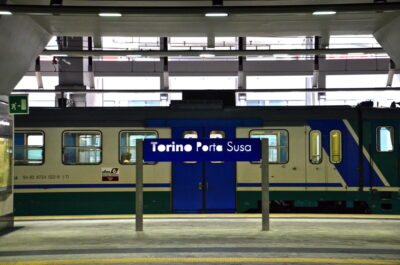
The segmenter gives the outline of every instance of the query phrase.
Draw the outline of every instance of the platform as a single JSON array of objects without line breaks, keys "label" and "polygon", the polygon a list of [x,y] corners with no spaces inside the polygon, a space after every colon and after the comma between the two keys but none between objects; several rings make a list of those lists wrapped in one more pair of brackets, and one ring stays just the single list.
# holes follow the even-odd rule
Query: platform
[{"label": "platform", "polygon": [[298,214],[292,215],[276,214],[271,216],[271,232],[261,232],[261,216],[257,214],[213,215],[189,215],[144,215],[144,232],[135,232],[134,216],[130,215],[16,217],[15,229],[0,236],[0,265],[91,264],[249,264],[400,264],[400,216],[390,215],[316,215]]}]

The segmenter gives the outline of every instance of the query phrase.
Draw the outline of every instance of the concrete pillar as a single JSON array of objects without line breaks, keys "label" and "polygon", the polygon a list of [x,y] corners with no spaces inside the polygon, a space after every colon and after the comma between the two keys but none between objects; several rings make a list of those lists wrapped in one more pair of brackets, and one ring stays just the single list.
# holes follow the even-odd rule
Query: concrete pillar
[{"label": "concrete pillar", "polygon": [[[160,60],[161,61],[163,70],[160,82],[161,88],[159,88],[163,91],[169,90],[169,64],[168,57],[161,57]],[[168,106],[171,99],[170,98],[168,93],[164,93],[160,94],[160,104],[163,106]],[[163,51],[168,51],[168,37],[161,37],[160,40],[160,50]]]},{"label": "concrete pillar", "polygon": [[[59,77],[59,85],[55,88],[60,91],[67,90],[71,90],[82,91],[86,90],[86,86],[89,82],[89,74],[88,69],[89,63],[88,58],[78,57],[58,57]],[[57,38],[59,49],[59,53],[62,54],[62,51],[75,50],[82,50],[88,46],[83,43],[88,39],[81,37],[59,37]],[[86,106],[86,94],[82,93],[75,93],[71,92],[73,93],[68,93],[69,105],[74,106]],[[57,100],[56,105],[65,107],[65,100],[61,100],[61,95],[57,95]]]},{"label": "concrete pillar", "polygon": [[373,33],[374,36],[378,42],[394,62],[397,70],[400,70],[400,51],[399,47],[400,39],[400,15],[398,17],[388,22],[383,26]]},{"label": "concrete pillar", "polygon": [[37,57],[42,51],[52,36],[28,16],[0,16],[0,82],[0,95],[9,95],[13,89],[24,75],[31,65],[33,65]]}]

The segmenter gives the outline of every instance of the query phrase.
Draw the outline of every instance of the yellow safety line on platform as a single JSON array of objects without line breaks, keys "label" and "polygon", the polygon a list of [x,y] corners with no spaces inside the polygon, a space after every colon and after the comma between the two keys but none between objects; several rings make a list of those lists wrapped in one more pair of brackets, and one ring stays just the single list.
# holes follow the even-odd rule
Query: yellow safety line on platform
[{"label": "yellow safety line on platform", "polygon": [[[272,218],[276,217],[287,218],[349,218],[372,218],[399,219],[400,215],[365,215],[361,214],[359,215],[337,214],[271,214]],[[261,214],[156,214],[149,214],[144,216],[144,218],[210,218],[221,217],[238,218],[261,218]],[[77,216],[72,215],[68,216],[23,216],[15,217],[15,220],[47,220],[52,219],[56,220],[61,219],[108,219],[131,218],[135,218],[135,215],[75,215]]]},{"label": "yellow safety line on platform", "polygon": [[400,260],[370,259],[340,259],[318,258],[123,258],[119,259],[90,259],[68,260],[62,260],[24,261],[4,262],[0,262],[0,265],[53,265],[86,264],[94,264],[98,263],[105,264],[113,264],[117,263],[121,264],[132,263],[212,263],[246,263],[250,262],[257,263],[304,263],[347,264],[400,264]]}]

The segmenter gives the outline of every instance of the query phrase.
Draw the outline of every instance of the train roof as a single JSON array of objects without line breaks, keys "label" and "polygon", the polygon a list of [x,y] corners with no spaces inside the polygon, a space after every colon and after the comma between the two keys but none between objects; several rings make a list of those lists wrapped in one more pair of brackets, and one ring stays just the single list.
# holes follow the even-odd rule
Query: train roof
[{"label": "train roof", "polygon": [[203,104],[199,106],[192,105],[188,106],[168,107],[81,107],[59,108],[44,108],[30,107],[30,115],[15,115],[15,127],[56,127],[79,126],[89,127],[96,126],[108,127],[123,126],[144,126],[148,120],[168,120],[172,119],[179,120],[208,119],[257,119],[261,120],[265,123],[269,121],[274,122],[303,122],[307,120],[320,119],[357,119],[360,110],[363,118],[378,119],[391,119],[400,118],[400,109],[394,108],[372,108],[344,106],[265,106],[227,107]]}]

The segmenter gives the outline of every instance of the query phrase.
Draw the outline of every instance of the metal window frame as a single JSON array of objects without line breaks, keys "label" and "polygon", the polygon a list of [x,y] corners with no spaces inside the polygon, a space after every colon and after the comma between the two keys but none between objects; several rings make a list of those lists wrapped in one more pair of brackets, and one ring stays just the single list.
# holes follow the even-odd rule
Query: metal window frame
[{"label": "metal window frame", "polygon": [[[61,156],[61,160],[63,165],[73,166],[76,165],[101,165],[103,160],[103,135],[101,130],[63,130],[62,133],[62,139],[61,143],[62,147]],[[64,160],[64,150],[67,148],[72,148],[76,149],[85,148],[94,148],[100,150],[100,161],[97,163],[66,163]],[[86,147],[88,146],[83,147],[77,146],[68,147],[64,146],[64,139],[65,134],[70,132],[79,133],[86,133],[95,132],[99,133],[100,137],[100,147],[94,147],[96,146],[90,147]]]},{"label": "metal window frame", "polygon": [[[154,132],[156,133],[156,137],[157,139],[159,138],[159,134],[157,130],[128,130],[124,129],[126,130],[121,130],[119,131],[118,144],[118,160],[119,164],[124,165],[136,165],[136,162],[132,163],[123,163],[121,160],[121,147],[130,148],[130,146],[122,146],[121,142],[121,138],[123,133],[139,132]],[[158,163],[159,162],[145,162],[142,164],[147,165],[154,165]]]},{"label": "metal window frame", "polygon": [[[16,163],[16,161],[20,161],[22,160],[15,160],[15,151],[13,156],[14,166],[40,166],[45,164],[45,149],[46,151],[45,132],[42,130],[15,130],[13,134],[13,142],[15,139],[15,134],[20,133],[24,134],[24,145],[18,145],[19,148],[20,147],[24,148],[24,158],[27,158],[20,162]],[[28,153],[27,151],[32,148],[37,149],[42,149],[42,159],[40,163],[36,163],[32,164],[28,163],[29,159],[28,158]],[[43,145],[41,146],[32,146],[26,145],[27,141],[27,136],[30,135],[42,135],[43,137]],[[13,143],[14,149],[18,147],[14,144]],[[34,161],[40,161],[38,160],[31,160]]]}]

